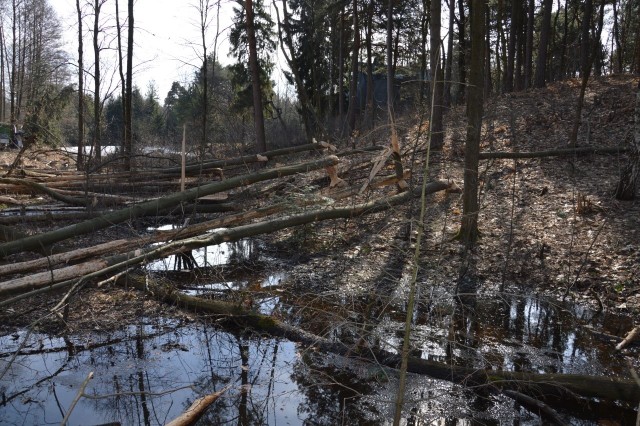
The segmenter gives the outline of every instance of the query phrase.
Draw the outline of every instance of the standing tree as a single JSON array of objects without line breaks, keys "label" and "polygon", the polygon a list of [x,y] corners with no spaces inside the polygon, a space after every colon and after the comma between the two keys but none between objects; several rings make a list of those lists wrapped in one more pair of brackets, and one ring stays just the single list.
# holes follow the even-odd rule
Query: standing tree
[{"label": "standing tree", "polygon": [[246,22],[247,42],[249,53],[249,65],[251,77],[254,122],[256,141],[256,148],[257,152],[266,152],[267,148],[264,126],[263,103],[262,97],[260,71],[258,61],[256,36],[254,22],[254,11],[253,0],[245,0],[244,3],[246,15]]},{"label": "standing tree", "polygon": [[547,52],[550,37],[552,9],[553,0],[544,0],[543,4],[542,25],[540,33],[540,39],[539,43],[534,82],[534,87],[539,88],[545,87],[546,77]]},{"label": "standing tree", "polygon": [[581,31],[580,58],[580,74],[582,81],[573,126],[569,138],[569,145],[574,148],[577,144],[577,138],[579,129],[582,119],[582,112],[587,85],[591,70],[592,58],[590,52],[590,31],[593,12],[593,4],[592,0],[586,0],[584,3],[584,10]]},{"label": "standing tree", "polygon": [[[200,157],[203,158],[208,139],[209,122],[208,124],[210,104],[209,97],[209,84],[208,80],[209,76],[208,67],[209,59],[208,52],[207,33],[212,20],[209,14],[212,5],[209,0],[198,0],[197,4],[193,6],[196,10],[198,14],[198,21],[197,21],[200,38],[200,47],[203,55],[199,57],[200,61],[199,67],[201,71],[200,74],[200,79],[192,89],[200,89],[201,102],[199,114],[200,128],[201,128],[199,149]],[[170,93],[174,90],[176,84],[175,81]],[[182,125],[187,125],[183,121]]]},{"label": "standing tree", "polygon": [[[528,0],[527,13],[526,38],[525,55],[524,89],[530,88],[532,84],[533,52],[533,47],[535,12],[535,0]],[[491,31],[487,31],[487,35],[488,37]],[[489,53],[486,57],[490,57]]]},{"label": "standing tree", "polygon": [[453,41],[455,13],[455,0],[449,0],[448,4],[449,16],[449,22],[447,38],[447,54],[445,68],[444,89],[443,104],[448,109],[451,105],[451,82],[453,70],[453,55],[454,45]]},{"label": "standing tree", "polygon": [[431,131],[431,146],[434,148],[442,148],[444,138],[443,131],[443,70],[441,64],[441,59],[440,49],[441,41],[440,37],[441,29],[441,0],[431,0],[430,35],[430,65],[432,77],[434,80],[433,89],[434,87],[432,110],[432,122],[430,123]]},{"label": "standing tree", "polygon": [[[272,96],[272,86],[269,78],[273,65],[270,56],[275,50],[273,23],[270,16],[264,9],[261,1],[245,0],[235,11],[235,25],[232,29],[230,35],[231,51],[238,61],[232,68],[234,86],[238,89],[236,104],[236,108],[241,109],[248,106],[247,97],[251,94],[251,104],[253,108],[253,117],[257,152],[265,152],[267,148],[264,126],[264,105],[263,98]],[[261,55],[257,56],[259,50]]]},{"label": "standing tree", "polygon": [[78,138],[77,149],[78,147],[76,166],[78,171],[82,170],[84,163],[84,107],[84,76],[83,53],[83,23],[82,12],[80,4],[80,0],[76,0],[76,7],[78,23],[78,124]]},{"label": "standing tree", "polygon": [[123,116],[123,139],[122,143],[124,162],[124,170],[131,171],[131,160],[133,140],[132,133],[132,70],[133,48],[133,31],[134,27],[133,8],[133,0],[128,0],[128,26],[127,63],[126,78],[123,69],[122,46],[122,34],[119,13],[119,0],[115,1],[118,52],[118,65],[121,83],[121,96],[124,101],[122,110]]},{"label": "standing tree", "polygon": [[630,154],[629,162],[626,167],[622,170],[620,178],[615,193],[616,199],[623,200],[633,200],[635,197],[640,177],[640,81],[639,81],[636,94],[636,101],[634,117],[634,132],[633,141]]},{"label": "standing tree", "polygon": [[128,24],[127,57],[126,79],[125,83],[124,112],[125,129],[124,134],[124,167],[128,172],[131,168],[131,159],[133,144],[132,121],[133,121],[132,106],[132,76],[134,24],[134,12],[133,8],[134,4],[134,0],[128,0]]},{"label": "standing tree", "polygon": [[394,163],[395,174],[398,179],[397,187],[401,190],[405,190],[409,187],[403,177],[403,168],[399,140],[395,120],[394,102],[395,94],[394,82],[395,78],[393,54],[393,0],[388,0],[387,7],[387,36],[386,41],[387,63],[387,97],[388,119],[391,132],[391,141],[392,155]]},{"label": "standing tree", "polygon": [[279,10],[274,2],[278,26],[278,35],[282,52],[292,74],[287,75],[287,79],[294,84],[297,95],[299,107],[299,112],[304,126],[307,143],[312,143],[313,140],[321,131],[316,111],[311,101],[305,85],[303,74],[303,68],[301,63],[305,59],[296,54],[296,49],[294,45],[294,36],[292,33],[292,19],[289,13],[287,5],[287,0],[282,0],[283,14],[283,20],[280,19]]},{"label": "standing tree", "polygon": [[514,83],[516,71],[516,53],[518,49],[518,39],[521,38],[520,30],[521,10],[521,1],[513,1],[511,11],[511,22],[509,30],[509,36],[507,58],[506,70],[504,78],[505,80],[503,84],[505,92],[510,92],[514,90]]},{"label": "standing tree", "polygon": [[484,48],[485,21],[484,14],[487,0],[471,0],[471,52],[469,76],[469,84],[467,94],[467,131],[465,149],[464,188],[463,193],[463,213],[461,227],[459,235],[463,242],[468,245],[472,245],[477,239],[479,235],[478,226],[478,214],[479,210],[478,195],[478,177],[479,155],[483,110],[484,57],[485,53]]},{"label": "standing tree", "polygon": [[358,4],[357,0],[353,0],[353,40],[351,62],[351,78],[349,88],[348,120],[350,131],[354,132],[356,128],[356,115],[358,108],[357,88],[359,71],[359,58],[360,36],[358,13]]},{"label": "standing tree", "polygon": [[100,161],[102,148],[101,147],[102,106],[100,94],[101,76],[100,58],[101,50],[99,35],[100,35],[100,16],[101,8],[107,0],[94,0],[93,6],[94,18],[93,34],[92,35],[94,55],[94,125],[92,147],[96,160]]},{"label": "standing tree", "polygon": [[467,19],[465,17],[465,6],[464,8],[465,1],[459,0],[458,2],[459,10],[459,14],[457,22],[458,24],[458,46],[459,50],[458,57],[458,95],[457,102],[460,103],[464,102],[464,98],[467,76],[467,66],[466,61],[467,53],[466,23]]}]

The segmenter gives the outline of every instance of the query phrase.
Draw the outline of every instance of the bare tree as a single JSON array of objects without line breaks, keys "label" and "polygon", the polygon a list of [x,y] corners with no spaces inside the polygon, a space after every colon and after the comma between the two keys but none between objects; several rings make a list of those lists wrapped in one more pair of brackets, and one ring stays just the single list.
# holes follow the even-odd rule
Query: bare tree
[{"label": "bare tree", "polygon": [[[593,58],[591,52],[590,30],[591,26],[593,11],[593,0],[585,0],[584,5],[583,18],[581,30],[580,63],[580,69],[581,85],[574,121],[571,132],[569,136],[569,145],[574,148],[577,144],[578,133],[582,120],[582,111],[584,103],[584,99],[588,82],[592,67],[592,62]],[[600,42],[595,40],[592,42],[597,44]]]},{"label": "bare tree", "polygon": [[632,146],[631,148],[629,161],[626,167],[622,170],[615,194],[616,199],[623,200],[631,200],[635,199],[638,185],[638,181],[640,177],[640,80],[636,92],[636,101],[634,119],[634,133]]},{"label": "bare tree", "polygon": [[100,94],[101,76],[100,57],[101,53],[100,38],[100,18],[101,8],[107,0],[94,0],[93,7],[94,16],[92,37],[94,54],[94,122],[92,148],[96,160],[100,161],[102,152],[101,141],[102,111],[102,106]]},{"label": "bare tree", "polygon": [[356,127],[356,113],[358,108],[357,85],[359,74],[359,69],[358,65],[360,41],[360,35],[358,13],[358,4],[357,0],[352,0],[353,16],[353,31],[354,35],[352,48],[351,65],[351,77],[349,89],[349,96],[348,115],[349,129],[353,132]]},{"label": "bare tree", "polygon": [[125,170],[131,170],[131,158],[133,147],[133,128],[132,124],[133,120],[132,107],[132,79],[133,57],[134,31],[134,5],[133,0],[128,0],[128,25],[127,48],[127,59],[125,87],[125,95],[123,99],[124,121],[124,141],[123,145],[124,163]]},{"label": "bare tree", "polygon": [[453,52],[454,46],[453,41],[455,14],[455,0],[449,0],[448,4],[449,14],[449,22],[447,40],[447,54],[445,68],[444,91],[443,102],[445,107],[448,108],[451,106],[451,83],[453,67]]},{"label": "bare tree", "polygon": [[471,51],[467,108],[467,117],[468,121],[465,151],[464,186],[463,197],[463,212],[461,228],[459,234],[462,240],[468,245],[472,244],[478,239],[478,214],[479,210],[478,195],[478,177],[479,151],[483,112],[484,54],[485,12],[486,0],[471,0]]},{"label": "bare tree", "polygon": [[543,4],[542,27],[540,33],[540,37],[534,82],[534,87],[541,88],[545,86],[546,78],[546,71],[547,53],[551,29],[551,20],[553,0],[544,0]]},{"label": "bare tree", "polygon": [[84,163],[84,123],[85,119],[84,114],[84,66],[83,62],[84,58],[83,39],[83,20],[80,0],[76,0],[76,8],[78,23],[78,125],[78,136],[77,149],[78,147],[76,166],[78,170],[82,170]]},{"label": "bare tree", "polygon": [[[524,88],[527,89],[532,86],[533,58],[533,48],[535,8],[535,0],[528,0],[527,9],[526,41],[525,52],[525,61],[524,84]],[[487,35],[489,36],[490,31],[487,31]]]},{"label": "bare tree", "polygon": [[441,33],[441,0],[431,0],[431,6],[430,11],[431,15],[430,22],[430,64],[431,72],[434,82],[433,86],[434,90],[433,97],[431,131],[431,147],[438,148],[442,147],[444,138],[443,137],[443,70],[441,64],[441,51],[440,49],[441,41],[440,37]]}]

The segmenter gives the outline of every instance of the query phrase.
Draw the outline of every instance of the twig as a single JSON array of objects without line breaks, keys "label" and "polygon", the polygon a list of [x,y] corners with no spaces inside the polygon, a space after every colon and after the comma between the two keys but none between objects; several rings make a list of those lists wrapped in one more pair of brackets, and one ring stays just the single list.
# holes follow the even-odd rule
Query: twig
[{"label": "twig", "polygon": [[202,416],[208,407],[230,388],[230,386],[228,386],[219,391],[202,397],[195,400],[192,404],[186,411],[170,422],[165,425],[167,426],[186,426],[195,424],[198,419]]},{"label": "twig", "polygon": [[572,284],[568,286],[562,298],[566,298],[569,292],[577,283],[582,271],[588,260],[589,253],[593,247],[605,225],[607,222],[607,218],[605,218],[596,233],[589,247],[585,253],[584,258],[581,264],[576,273],[575,279]]},{"label": "twig", "polygon": [[86,378],[81,385],[65,416],[61,422],[61,426],[65,426],[66,425],[71,414],[76,405],[80,399],[84,394],[84,390],[85,390],[90,380],[93,378],[94,372],[90,372]]}]

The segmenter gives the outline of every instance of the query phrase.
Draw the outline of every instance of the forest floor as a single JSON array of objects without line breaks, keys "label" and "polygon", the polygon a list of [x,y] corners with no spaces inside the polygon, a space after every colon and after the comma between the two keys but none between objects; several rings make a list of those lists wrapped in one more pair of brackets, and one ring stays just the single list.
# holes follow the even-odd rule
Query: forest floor
[{"label": "forest floor", "polygon": [[[418,295],[417,316],[424,318],[434,312],[434,303],[470,293],[487,299],[540,297],[558,304],[564,301],[592,310],[619,314],[626,318],[617,329],[600,330],[618,341],[640,320],[640,201],[615,201],[613,194],[628,157],[626,153],[558,156],[540,158],[480,160],[480,238],[473,250],[467,250],[456,237],[461,222],[464,151],[466,124],[464,107],[454,107],[445,118],[445,148],[430,153],[427,181],[438,180],[453,183],[454,189],[428,195],[417,272]],[[230,246],[225,249],[246,258],[237,265],[220,265],[203,272],[166,270],[163,276],[188,289],[212,283],[244,283],[230,292],[219,292],[226,298],[252,310],[266,295],[277,296],[281,307],[270,314],[320,336],[337,336],[343,343],[356,344],[370,337],[371,323],[381,324],[390,316],[395,323],[390,342],[404,320],[408,286],[414,271],[420,202],[417,198],[404,205],[355,218],[317,222],[249,238],[247,246]],[[41,318],[39,332],[87,334],[122,329],[142,317],[168,317],[192,323],[198,316],[152,299],[151,295],[106,283],[100,286],[85,286],[78,297],[70,297],[66,318],[49,315],[51,307],[60,299],[46,294],[34,296],[0,311],[3,333],[11,333]],[[492,98],[486,103],[481,152],[534,152],[566,148],[580,85],[575,79],[541,88]],[[590,81],[577,145],[626,149],[632,139],[637,77],[615,76]],[[285,215],[317,209],[319,199],[332,206],[348,206],[397,194],[396,186],[381,187],[340,201],[330,201],[329,179],[322,170],[260,183],[225,193],[226,201],[243,212],[282,202],[292,205]],[[60,243],[57,248],[68,250],[123,238],[136,238],[164,225],[184,222],[184,218],[166,216],[127,222]],[[426,123],[416,124],[416,115],[406,117],[402,125],[403,166],[412,172],[411,187],[422,180],[425,170]],[[42,149],[25,151],[15,176],[25,176],[21,171],[69,174],[74,169],[73,158],[56,150]],[[368,179],[377,153],[362,153],[342,159],[336,169],[348,187],[359,188]],[[74,223],[61,221],[30,221],[28,215],[11,225],[18,231],[33,235]],[[5,194],[28,206],[52,205],[51,200],[40,194]],[[14,161],[17,151],[0,151],[0,168],[7,169]],[[3,264],[37,258],[37,254],[23,253],[7,256]],[[319,153],[305,153],[286,159],[290,163],[318,158]],[[249,166],[224,171],[227,177],[253,171]],[[351,145],[342,149],[364,148],[369,142],[350,141]],[[278,277],[272,288],[260,284],[266,277]],[[190,218],[193,224],[225,213]],[[390,160],[379,176],[394,174]],[[375,138],[378,146],[387,146],[387,135]],[[171,192],[167,187],[158,188],[156,197]],[[382,136],[387,132],[383,125],[375,133]],[[111,182],[114,193],[121,187]]]},{"label": "forest floor", "polygon": [[[476,247],[466,257],[464,248],[455,237],[461,218],[462,206],[459,192],[442,192],[428,197],[424,239],[422,243],[419,282],[440,292],[452,293],[463,275],[472,280],[474,291],[490,294],[509,293],[542,293],[561,299],[575,300],[599,309],[610,309],[628,312],[636,317],[640,312],[640,202],[619,202],[612,197],[621,170],[627,162],[626,153],[525,159],[483,160],[480,165],[481,209],[479,220],[481,237]],[[387,297],[403,287],[397,284],[410,278],[415,245],[415,219],[420,203],[416,200],[410,205],[356,219],[320,223],[287,230],[261,237],[273,269],[286,269],[293,292],[304,298],[311,292],[316,296],[338,289],[370,304],[372,294]],[[481,151],[541,151],[566,148],[579,86],[577,79],[553,84],[543,90],[533,90],[492,98],[486,105]],[[636,80],[627,76],[591,80],[587,91],[584,122],[579,137],[579,146],[626,147],[632,135]],[[429,174],[431,180],[451,181],[461,188],[465,130],[464,107],[451,109],[447,118],[444,150],[431,153]],[[273,194],[262,200],[254,195],[277,185],[276,199],[307,197],[329,181],[313,173],[306,177],[291,178],[284,184],[262,184],[245,204],[257,207],[274,199]],[[54,150],[26,151],[20,167],[42,170],[67,170],[74,158]],[[137,227],[118,227],[79,238],[74,245],[93,244],[140,231]],[[350,185],[359,186],[369,173],[370,167],[355,166],[348,160],[338,166],[340,176]],[[402,148],[408,153],[415,146],[424,147],[426,135],[418,133],[426,126],[413,125],[407,128]],[[405,157],[405,168],[411,168],[414,176],[422,176],[424,149],[416,155]],[[395,193],[395,188],[389,187],[351,199],[349,203]],[[46,231],[46,224],[33,225],[26,221],[16,226],[28,234]],[[0,151],[0,165],[5,168],[14,161],[16,150]],[[32,197],[22,200],[28,204],[40,204],[43,198]]]}]

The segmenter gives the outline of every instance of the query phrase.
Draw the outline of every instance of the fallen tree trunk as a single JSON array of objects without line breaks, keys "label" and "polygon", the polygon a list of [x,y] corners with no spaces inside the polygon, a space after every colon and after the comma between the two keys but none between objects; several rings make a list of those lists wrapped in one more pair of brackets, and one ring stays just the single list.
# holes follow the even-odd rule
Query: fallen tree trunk
[{"label": "fallen tree trunk", "polygon": [[[407,371],[468,386],[485,386],[527,394],[537,399],[558,398],[573,398],[577,395],[588,398],[600,398],[627,402],[636,405],[640,399],[640,388],[634,380],[610,377],[572,374],[542,374],[493,370],[483,370],[437,362],[414,357],[410,357]],[[228,319],[228,323],[238,327],[246,327],[314,347],[320,350],[347,356],[356,355],[395,369],[399,367],[401,360],[399,355],[375,348],[368,347],[361,350],[308,332],[269,316],[247,311],[238,305],[220,301],[204,299],[183,294],[170,285],[156,283],[143,277],[129,276],[126,283],[147,292],[157,299],[200,313],[222,315]]]},{"label": "fallen tree trunk", "polygon": [[[194,172],[207,171],[214,168],[221,168],[249,164],[264,161],[261,157],[265,157],[270,160],[276,157],[308,151],[335,151],[335,147],[325,143],[311,143],[292,147],[273,150],[261,153],[259,157],[254,154],[239,157],[231,159],[215,160],[207,161],[199,163],[191,163],[186,166],[186,173],[194,174]],[[351,151],[347,151],[335,153],[338,157],[342,157],[358,153],[375,152],[384,148],[373,146]],[[181,167],[167,168],[157,170],[164,175],[177,175],[181,172]]]},{"label": "fallen tree trunk", "polygon": [[86,206],[91,203],[85,198],[78,198],[62,194],[47,187],[39,183],[23,179],[13,178],[0,178],[0,183],[26,187],[45,194],[58,201],[75,206]]},{"label": "fallen tree trunk", "polygon": [[614,154],[626,152],[629,149],[622,147],[581,147],[579,148],[570,148],[553,150],[530,152],[481,152],[479,155],[479,159],[510,159],[533,158],[540,158],[558,156],[586,155],[591,154]]},{"label": "fallen tree trunk", "polygon": [[202,196],[224,191],[262,181],[305,172],[336,164],[339,160],[335,155],[327,158],[306,163],[274,169],[264,170],[248,175],[239,176],[222,181],[209,184],[147,202],[137,204],[131,207],[104,214],[96,218],[49,232],[24,238],[18,240],[0,244],[0,258],[13,254],[25,251],[32,251],[48,247],[58,242],[63,241],[72,237],[85,234],[136,218],[157,213],[184,202],[192,201]]},{"label": "fallen tree trunk", "polygon": [[[273,205],[206,221],[173,230],[164,230],[133,239],[122,239],[108,242],[93,246],[55,254],[43,258],[21,262],[0,265],[0,276],[37,271],[44,268],[54,268],[61,264],[68,264],[77,262],[91,257],[100,256],[110,253],[120,253],[145,246],[152,243],[195,237],[216,228],[234,226],[256,219],[283,212],[292,207],[290,203],[283,202]],[[327,194],[335,200],[343,199],[358,193],[359,188],[353,187]],[[387,176],[373,182],[368,187],[375,188],[391,185],[397,181],[396,176]],[[79,218],[86,219],[88,213],[77,213],[60,217],[61,220]],[[46,214],[36,217],[40,220],[52,220],[51,215]],[[23,216],[14,216],[15,222],[21,222],[25,220]],[[410,172],[405,170],[405,179],[409,178]],[[15,235],[4,241],[8,241],[17,239]],[[33,220],[33,216],[29,216],[29,221]],[[438,187],[431,187],[435,192]],[[304,203],[308,207],[311,203]],[[0,231],[4,228],[0,224]],[[302,206],[296,202],[296,206]],[[90,217],[95,217],[95,213]]]},{"label": "fallen tree trunk", "polygon": [[[159,247],[140,248],[131,252],[52,271],[0,283],[0,297],[39,289],[47,286],[52,290],[71,285],[75,282],[75,278],[93,278],[119,272],[133,266],[147,263],[153,260],[207,246],[239,240],[245,238],[314,222],[342,218],[352,218],[363,215],[383,211],[406,201],[420,193],[422,187],[417,187],[413,191],[378,200],[349,207],[317,210],[277,219],[220,230],[196,237],[177,240]],[[447,189],[451,184],[443,182],[432,182],[425,187],[428,194]],[[74,267],[77,274],[73,275]]]}]

